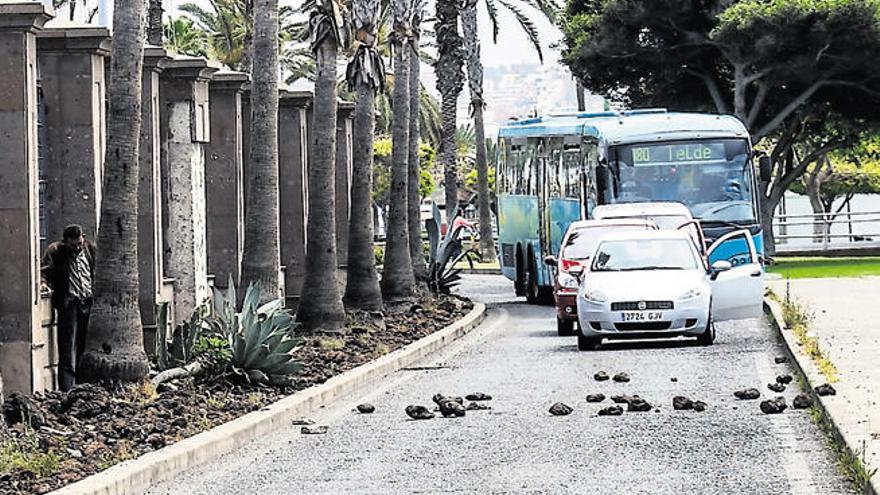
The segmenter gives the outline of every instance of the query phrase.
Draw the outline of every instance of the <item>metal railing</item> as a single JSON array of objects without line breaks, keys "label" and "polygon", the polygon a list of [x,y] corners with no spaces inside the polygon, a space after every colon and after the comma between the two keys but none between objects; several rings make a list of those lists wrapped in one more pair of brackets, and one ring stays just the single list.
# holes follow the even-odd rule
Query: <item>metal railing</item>
[{"label": "metal railing", "polygon": [[[850,248],[865,247],[880,243],[880,211],[864,211],[860,212],[842,211],[838,213],[800,214],[777,214],[774,218],[774,235],[777,245],[791,245],[790,241],[803,240],[812,241],[801,245],[824,249],[844,247]],[[790,229],[799,233],[789,233]]]}]

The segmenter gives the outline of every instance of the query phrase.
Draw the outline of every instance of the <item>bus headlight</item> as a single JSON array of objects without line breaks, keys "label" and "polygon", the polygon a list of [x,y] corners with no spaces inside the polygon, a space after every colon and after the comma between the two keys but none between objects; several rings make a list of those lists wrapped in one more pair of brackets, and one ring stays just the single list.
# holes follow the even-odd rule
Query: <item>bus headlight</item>
[{"label": "bus headlight", "polygon": [[558,278],[558,282],[561,287],[568,289],[576,289],[579,287],[579,283],[577,279],[569,274],[564,272],[560,272]]}]

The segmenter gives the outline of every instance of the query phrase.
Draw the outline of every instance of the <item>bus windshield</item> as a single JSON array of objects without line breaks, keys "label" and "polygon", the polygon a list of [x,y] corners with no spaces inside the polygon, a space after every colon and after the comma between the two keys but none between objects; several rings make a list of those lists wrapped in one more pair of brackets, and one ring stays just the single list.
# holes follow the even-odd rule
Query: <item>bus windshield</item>
[{"label": "bus windshield", "polygon": [[616,147],[612,153],[612,187],[607,188],[605,200],[610,203],[626,203],[656,201],[674,201],[687,204],[695,218],[707,224],[714,221],[744,224],[756,224],[752,185],[752,171],[747,141],[743,139],[716,139],[635,144]]}]

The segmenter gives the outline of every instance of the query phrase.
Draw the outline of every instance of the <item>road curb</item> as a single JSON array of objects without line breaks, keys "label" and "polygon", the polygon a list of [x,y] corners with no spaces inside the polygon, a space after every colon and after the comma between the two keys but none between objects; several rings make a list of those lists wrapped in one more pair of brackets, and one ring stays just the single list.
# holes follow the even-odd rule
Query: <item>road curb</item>
[{"label": "road curb", "polygon": [[461,274],[480,275],[502,275],[502,271],[500,269],[488,268],[476,268],[472,269],[470,268],[461,269]]},{"label": "road curb", "polygon": [[444,347],[475,329],[485,318],[486,306],[475,302],[473,309],[460,320],[432,334],[377,359],[329,379],[324,383],[295,393],[259,410],[161,449],[122,463],[53,492],[49,495],[109,495],[141,493],[156,483],[167,480],[184,471],[207,462],[236,449],[252,439],[289,425],[293,418],[305,416],[340,396],[355,393],[382,378]]},{"label": "road curb", "polygon": [[[851,455],[856,456],[858,451],[858,446],[853,444],[852,440],[848,439],[829,408],[829,401],[834,401],[836,396],[819,397],[813,388],[826,382],[825,378],[803,350],[791,330],[786,327],[781,306],[776,302],[765,296],[764,301],[764,310],[768,314],[771,325],[781,337],[791,361],[797,372],[809,387],[809,393],[829,424],[831,432],[837,443],[847,449]],[[878,481],[876,476],[871,479],[863,492],[867,495],[878,495]]]}]

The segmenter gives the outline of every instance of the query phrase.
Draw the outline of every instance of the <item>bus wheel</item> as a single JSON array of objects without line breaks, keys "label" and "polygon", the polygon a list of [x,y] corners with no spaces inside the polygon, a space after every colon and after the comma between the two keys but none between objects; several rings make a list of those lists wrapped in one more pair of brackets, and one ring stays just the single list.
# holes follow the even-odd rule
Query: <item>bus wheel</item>
[{"label": "bus wheel", "polygon": [[540,299],[540,291],[537,279],[537,269],[533,257],[529,255],[528,268],[525,273],[526,283],[526,298],[528,303],[533,304],[539,303]]},{"label": "bus wheel", "polygon": [[518,248],[516,258],[516,273],[514,282],[515,296],[522,296],[526,295],[526,272],[521,252]]}]

